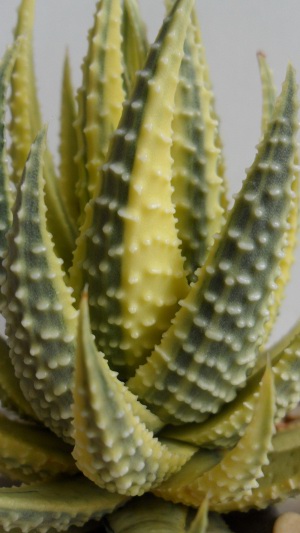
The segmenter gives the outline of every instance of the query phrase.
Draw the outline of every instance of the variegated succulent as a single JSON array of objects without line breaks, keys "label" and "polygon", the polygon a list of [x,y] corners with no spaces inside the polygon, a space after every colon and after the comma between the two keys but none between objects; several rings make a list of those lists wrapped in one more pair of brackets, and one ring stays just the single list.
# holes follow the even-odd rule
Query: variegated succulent
[{"label": "variegated succulent", "polygon": [[[263,92],[262,136],[255,160],[230,211],[228,207],[223,154],[210,79],[192,0],[167,1],[168,12],[155,43],[149,48],[136,0],[99,0],[88,40],[88,51],[83,63],[83,83],[74,100],[68,59],[64,69],[61,114],[60,165],[57,171],[48,148],[36,94],[32,44],[34,0],[21,0],[14,43],[5,54],[0,66],[0,253],[1,309],[6,321],[6,337],[0,340],[0,394],[4,409],[0,418],[0,471],[12,481],[13,487],[0,489],[0,528],[16,533],[92,530],[119,533],[157,532],[222,533],[230,531],[220,513],[264,506],[300,492],[300,426],[287,422],[286,416],[300,401],[300,325],[270,351],[266,349],[269,334],[276,319],[293,258],[298,222],[297,107],[295,74],[289,66],[281,94],[277,100],[271,74],[263,54],[259,55]],[[11,119],[8,129],[10,144],[6,149],[6,91],[9,86]]]}]

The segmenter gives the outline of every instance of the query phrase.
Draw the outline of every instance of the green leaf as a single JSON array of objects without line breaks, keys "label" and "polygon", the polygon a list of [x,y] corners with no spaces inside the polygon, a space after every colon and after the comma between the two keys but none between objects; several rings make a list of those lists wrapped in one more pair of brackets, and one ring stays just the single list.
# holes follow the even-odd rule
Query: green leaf
[{"label": "green leaf", "polygon": [[79,216],[79,203],[76,193],[76,189],[78,182],[78,167],[75,161],[75,156],[78,152],[77,139],[74,124],[76,117],[76,108],[72,85],[69,58],[67,53],[65,60],[63,74],[61,106],[60,148],[59,146],[60,158],[60,175],[59,186],[61,195],[68,211],[68,215],[72,220],[74,226],[77,227]]},{"label": "green leaf", "polygon": [[[0,222],[0,287],[2,286],[5,280],[6,276],[5,270],[3,266],[2,261],[5,256],[7,249],[6,233],[11,223],[11,212],[10,210],[12,201],[9,180],[9,174],[7,162],[5,114],[6,94],[11,74],[16,57],[18,48],[20,45],[20,41],[18,41],[10,48],[8,48],[0,64],[0,211],[1,215]],[[0,310],[2,310],[5,304],[5,296],[0,292]]]},{"label": "green leaf", "polygon": [[276,99],[277,91],[274,83],[273,74],[267,62],[265,54],[260,51],[257,55],[261,80],[263,105],[262,108],[262,121],[261,126],[262,132],[265,132],[272,117],[274,110]]},{"label": "green leaf", "polygon": [[176,213],[178,233],[185,262],[184,266],[188,276],[189,281],[196,281],[196,269],[203,265],[215,234],[219,232],[224,220],[224,212],[223,199],[225,192],[224,181],[220,163],[222,156],[219,140],[219,125],[214,108],[214,100],[207,72],[207,68],[203,46],[195,24],[191,22],[184,47],[184,55],[180,71],[179,81],[176,93],[176,104],[174,118],[172,126],[173,130],[172,156],[173,160],[173,174],[172,183],[174,187],[173,200],[176,207]]},{"label": "green leaf", "polygon": [[132,500],[123,508],[112,513],[107,519],[110,528],[113,533],[154,533],[184,533],[186,530],[186,524],[188,516],[188,509],[181,505],[175,505],[157,498],[151,495],[146,495],[141,498]]},{"label": "green leaf", "polygon": [[0,488],[0,523],[6,531],[14,531],[14,528],[20,528],[21,532],[50,533],[67,530],[71,526],[82,526],[90,520],[99,520],[105,515],[121,504],[126,501],[124,497],[116,494],[111,494],[97,487],[82,476],[65,477],[54,481],[36,483],[18,488]]},{"label": "green leaf", "polygon": [[300,431],[299,424],[288,426],[277,433],[273,439],[273,450],[269,457],[269,463],[263,469],[263,475],[258,481],[258,486],[248,495],[244,495],[241,500],[237,502],[237,509],[241,509],[246,510],[254,507],[259,508],[265,508],[271,503],[279,502],[290,497],[295,497],[300,491],[300,475],[299,471],[300,451]]},{"label": "green leaf", "polygon": [[135,0],[124,0],[122,33],[123,39],[123,52],[126,83],[128,87],[127,91],[129,92],[133,87],[136,79],[136,73],[144,66],[149,47],[146,35],[146,27],[141,17],[137,1]]},{"label": "green leaf", "polygon": [[[12,118],[10,125],[11,142],[10,151],[13,168],[12,180],[17,184],[20,180],[27,159],[31,144],[41,128],[42,124],[36,88],[32,46],[35,0],[22,0],[19,10],[15,38],[22,36],[11,80],[11,90],[10,107]],[[51,154],[47,148],[45,155],[45,165],[44,170],[46,185],[46,201],[48,208],[47,219],[55,244],[57,253],[64,261],[66,269],[70,266],[77,233],[77,229],[69,218],[59,191],[57,178],[55,172]]]},{"label": "green leaf", "polygon": [[37,418],[29,402],[25,398],[21,390],[19,381],[16,376],[14,370],[9,354],[9,348],[7,342],[0,335],[0,379],[1,401],[2,406],[14,411],[22,417],[29,417],[35,419]]},{"label": "green leaf", "polygon": [[65,284],[61,261],[55,254],[51,237],[46,226],[46,207],[44,201],[43,157],[45,146],[45,131],[41,130],[32,147],[21,182],[18,187],[16,201],[14,206],[12,227],[8,235],[8,254],[4,264],[8,276],[3,288],[8,304],[4,311],[7,322],[7,334],[9,339],[10,353],[17,377],[26,400],[30,403],[38,418],[62,438],[71,439],[71,409],[72,399],[71,388],[75,349],[76,321],[77,314],[72,304],[71,290]]},{"label": "green leaf", "polygon": [[63,443],[51,432],[40,426],[25,424],[18,421],[10,420],[2,414],[0,416],[0,472],[13,480],[20,481],[27,483],[44,479],[52,478],[63,473],[73,474],[77,472],[76,467],[71,455],[71,451],[70,447]]},{"label": "green leaf", "polygon": [[178,306],[178,300],[186,294],[187,288],[179,246],[172,203],[171,168],[171,128],[174,100],[185,33],[193,0],[179,0],[164,24],[156,42],[151,49],[145,67],[137,76],[137,82],[130,101],[126,103],[120,124],[113,137],[108,161],[103,167],[103,183],[102,194],[90,203],[86,212],[86,219],[74,259],[72,282],[78,293],[86,282],[89,287],[89,298],[92,328],[97,340],[98,347],[105,353],[111,367],[121,372],[122,378],[131,372],[148,354],[169,324]]},{"label": "green leaf", "polygon": [[117,126],[122,112],[122,104],[125,98],[123,75],[124,75],[121,28],[122,22],[122,8],[120,0],[100,0],[97,4],[93,27],[89,35],[89,49],[82,68],[83,74],[83,83],[78,95],[78,103],[79,113],[75,125],[79,150],[76,159],[79,171],[78,194],[82,212],[88,200],[101,191],[101,175],[99,171],[105,160],[111,135]]},{"label": "green leaf", "polygon": [[157,421],[138,401],[110,369],[102,354],[97,352],[90,329],[87,301],[87,295],[85,295],[81,305],[74,393],[74,411],[75,445],[73,453],[78,467],[86,476],[99,486],[110,491],[131,496],[140,495],[157,485],[177,470],[195,453],[196,449],[182,444],[169,446],[160,442],[145,426],[147,422],[157,427]]},{"label": "green leaf", "polygon": [[296,86],[293,70],[289,67],[286,80],[273,117],[256,157],[221,234],[217,236],[208,258],[189,294],[180,304],[180,309],[171,326],[145,364],[140,366],[135,376],[128,381],[128,387],[166,423],[201,422],[217,412],[236,397],[238,389],[245,386],[248,374],[256,362],[271,304],[272,293],[276,288],[276,280],[279,274],[278,265],[284,253],[285,242],[286,218],[294,197],[292,186],[294,179],[295,136],[297,129],[296,115],[298,106],[296,99]]},{"label": "green leaf", "polygon": [[[181,481],[186,474],[186,484],[179,487],[176,482],[176,475],[168,480],[165,491],[163,484],[158,488],[158,492],[162,497],[175,501],[180,501],[186,505],[199,506],[208,493],[210,509],[220,512],[227,512],[239,508],[239,501],[250,494],[258,485],[257,480],[263,476],[262,467],[268,464],[268,454],[272,447],[271,443],[275,428],[273,422],[275,403],[274,387],[270,366],[265,374],[253,417],[243,436],[236,446],[225,454],[222,460],[215,466],[197,477],[192,472],[192,479],[188,480],[188,475],[191,470],[188,462],[180,471]],[[175,479],[174,487],[171,483]]]}]

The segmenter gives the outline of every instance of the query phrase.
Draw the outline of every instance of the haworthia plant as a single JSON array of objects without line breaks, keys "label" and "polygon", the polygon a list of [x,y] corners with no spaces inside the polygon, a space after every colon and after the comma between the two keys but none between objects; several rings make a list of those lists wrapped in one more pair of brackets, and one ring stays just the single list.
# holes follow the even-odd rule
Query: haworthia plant
[{"label": "haworthia plant", "polygon": [[[230,533],[224,513],[262,507],[300,492],[300,426],[286,416],[300,401],[300,324],[269,351],[264,348],[279,310],[293,258],[298,220],[297,87],[293,68],[289,65],[281,94],[277,97],[265,55],[259,54],[263,96],[262,135],[257,155],[229,212],[224,160],[213,93],[193,0],[166,1],[167,14],[155,42],[149,47],[137,0],[101,0],[95,3],[95,15],[82,68],[82,85],[75,95],[68,56],[64,63],[58,172],[49,152],[37,98],[32,45],[35,0],[21,0],[14,40],[0,64],[0,306],[6,321],[6,336],[0,337],[0,398],[3,409],[0,418],[0,473],[10,479],[11,487],[0,489],[0,530],[12,533],[98,531],[110,533]],[[6,133],[6,94],[9,90],[12,119]],[[6,152],[6,136],[11,135]]]}]

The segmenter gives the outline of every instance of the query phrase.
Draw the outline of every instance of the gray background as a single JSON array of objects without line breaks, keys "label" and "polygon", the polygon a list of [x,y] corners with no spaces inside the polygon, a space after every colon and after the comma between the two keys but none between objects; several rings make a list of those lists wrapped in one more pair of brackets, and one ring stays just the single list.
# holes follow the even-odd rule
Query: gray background
[{"label": "gray background", "polygon": [[[216,96],[217,110],[221,118],[221,130],[224,142],[227,162],[227,171],[231,192],[238,190],[246,167],[250,166],[260,134],[261,92],[256,59],[256,52],[261,49],[266,53],[274,71],[277,87],[281,86],[287,64],[290,59],[300,74],[300,4],[298,0],[214,0],[203,0],[196,2]],[[87,30],[91,26],[96,0],[37,0],[35,42],[36,66],[40,99],[42,105],[44,120],[49,123],[49,138],[51,147],[55,151],[57,147],[57,141],[61,72],[64,53],[67,46],[70,52],[75,88],[80,84],[81,77],[80,64],[85,53]],[[300,315],[299,281],[300,253],[294,267],[292,283],[288,290],[281,317],[275,334],[275,338],[288,329]],[[12,29],[15,23],[18,0],[0,0],[0,51],[4,50],[5,46],[11,42]],[[149,29],[149,38],[154,38],[164,13],[163,0],[140,0],[141,9]]]}]

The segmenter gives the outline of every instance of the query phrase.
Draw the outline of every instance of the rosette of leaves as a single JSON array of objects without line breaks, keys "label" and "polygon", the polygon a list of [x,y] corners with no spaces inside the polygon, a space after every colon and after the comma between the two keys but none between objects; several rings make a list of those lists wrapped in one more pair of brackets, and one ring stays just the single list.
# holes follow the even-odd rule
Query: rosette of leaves
[{"label": "rosette of leaves", "polygon": [[[219,533],[230,531],[221,515],[230,511],[258,508],[300,492],[300,426],[286,423],[285,416],[300,400],[300,325],[269,351],[265,347],[280,306],[293,257],[298,222],[297,109],[295,74],[289,65],[281,94],[277,99],[270,70],[262,53],[259,58],[263,90],[263,132],[256,156],[232,208],[228,208],[222,148],[210,79],[192,0],[167,2],[168,12],[154,45],[148,45],[136,0],[102,0],[97,4],[94,24],[88,36],[88,50],[82,66],[83,84],[74,98],[68,58],[64,68],[61,111],[60,166],[56,169],[49,151],[36,95],[32,45],[34,0],[21,1],[14,43],[6,52],[0,66],[0,204],[1,308],[6,321],[6,337],[1,339],[0,399],[6,409],[0,416],[0,471],[11,480],[12,488],[0,488],[0,524],[3,531],[51,533],[57,531],[162,532]],[[8,87],[11,120],[6,134],[5,107]]]}]

